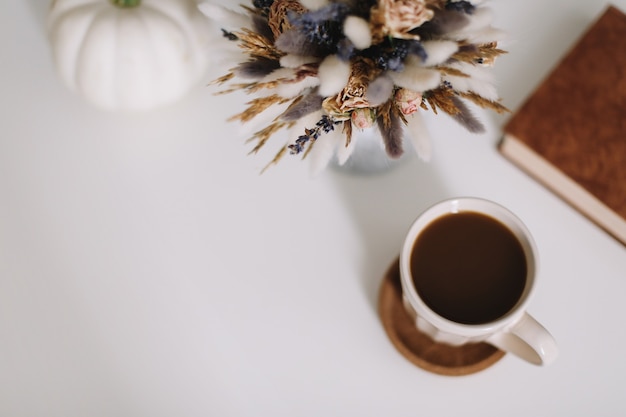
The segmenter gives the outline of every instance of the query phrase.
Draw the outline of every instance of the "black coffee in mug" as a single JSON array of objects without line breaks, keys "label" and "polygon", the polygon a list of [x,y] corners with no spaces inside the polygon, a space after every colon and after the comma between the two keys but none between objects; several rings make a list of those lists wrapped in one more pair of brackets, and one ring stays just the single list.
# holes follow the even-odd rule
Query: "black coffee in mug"
[{"label": "black coffee in mug", "polygon": [[434,220],[419,234],[413,246],[410,259],[410,265],[413,282],[418,294],[429,308],[441,316],[458,323],[467,324],[483,324],[499,319],[512,309],[519,301],[524,291],[527,275],[527,262],[523,247],[514,234],[498,220],[480,213],[468,211],[447,214]]}]

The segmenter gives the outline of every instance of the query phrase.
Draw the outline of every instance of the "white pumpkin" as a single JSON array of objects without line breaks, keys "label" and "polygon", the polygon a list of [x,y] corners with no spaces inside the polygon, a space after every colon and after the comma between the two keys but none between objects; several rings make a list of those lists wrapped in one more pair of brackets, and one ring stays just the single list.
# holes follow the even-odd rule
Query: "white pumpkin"
[{"label": "white pumpkin", "polygon": [[208,20],[198,9],[197,0],[53,0],[48,15],[48,32],[54,61],[61,77],[69,87],[100,107],[112,110],[146,110],[178,100],[206,74],[208,66],[210,31]]}]

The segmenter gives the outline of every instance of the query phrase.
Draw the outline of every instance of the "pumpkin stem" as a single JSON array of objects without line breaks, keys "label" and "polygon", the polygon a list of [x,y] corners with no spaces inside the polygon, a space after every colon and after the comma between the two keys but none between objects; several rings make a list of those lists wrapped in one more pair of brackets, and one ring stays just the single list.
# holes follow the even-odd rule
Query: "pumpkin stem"
[{"label": "pumpkin stem", "polygon": [[111,0],[111,3],[116,6],[123,8],[127,8],[136,7],[140,5],[141,1],[142,0]]}]

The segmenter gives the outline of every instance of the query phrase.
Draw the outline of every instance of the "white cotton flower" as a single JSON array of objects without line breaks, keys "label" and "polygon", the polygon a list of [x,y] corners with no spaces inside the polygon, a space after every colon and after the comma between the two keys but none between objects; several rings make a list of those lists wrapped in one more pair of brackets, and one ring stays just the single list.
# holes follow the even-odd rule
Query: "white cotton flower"
[{"label": "white cotton flower", "polygon": [[350,76],[351,70],[349,62],[342,61],[340,58],[335,55],[330,55],[323,60],[318,69],[318,77],[320,82],[319,93],[323,96],[332,96],[341,92],[348,82]]},{"label": "white cotton flower", "polygon": [[372,43],[372,35],[369,26],[369,24],[366,20],[356,16],[349,16],[345,19],[343,31],[345,35],[354,45],[357,49],[361,50],[369,48]]}]

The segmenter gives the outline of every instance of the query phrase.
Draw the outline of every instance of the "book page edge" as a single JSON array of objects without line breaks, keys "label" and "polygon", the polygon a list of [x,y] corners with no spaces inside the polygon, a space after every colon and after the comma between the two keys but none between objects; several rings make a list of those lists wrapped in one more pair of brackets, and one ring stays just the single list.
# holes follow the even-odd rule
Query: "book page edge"
[{"label": "book page edge", "polygon": [[537,181],[545,186],[607,232],[626,245],[626,221],[596,197],[534,151],[513,135],[505,132],[498,146],[500,153]]}]

